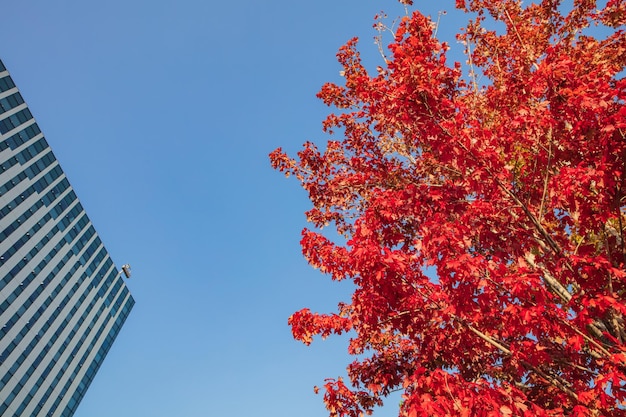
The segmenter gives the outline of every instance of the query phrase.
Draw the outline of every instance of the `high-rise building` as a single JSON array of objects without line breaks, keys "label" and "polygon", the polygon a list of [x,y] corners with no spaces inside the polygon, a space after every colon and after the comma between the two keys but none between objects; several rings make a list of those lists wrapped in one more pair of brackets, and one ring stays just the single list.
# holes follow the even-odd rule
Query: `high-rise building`
[{"label": "high-rise building", "polygon": [[134,300],[81,205],[43,135],[3,63],[0,60],[0,417],[72,416],[134,305]]}]

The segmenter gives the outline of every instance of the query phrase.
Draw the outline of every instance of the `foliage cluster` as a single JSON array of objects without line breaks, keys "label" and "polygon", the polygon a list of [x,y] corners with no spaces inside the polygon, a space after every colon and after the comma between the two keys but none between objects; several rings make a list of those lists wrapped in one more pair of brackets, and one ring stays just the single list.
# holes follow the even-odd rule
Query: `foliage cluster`
[{"label": "foliage cluster", "polygon": [[[303,309],[289,317],[294,337],[308,344],[315,335],[350,332],[349,352],[358,358],[348,366],[349,384],[340,379],[326,381],[324,399],[331,416],[358,416],[372,411],[391,391],[402,390],[399,416],[626,416],[626,241],[626,82],[623,71],[626,60],[626,1],[610,0],[601,7],[593,0],[575,0],[569,10],[560,0],[546,0],[525,5],[516,0],[457,0],[455,5],[473,17],[457,38],[465,44],[470,67],[488,81],[481,85],[457,63],[448,64],[446,44],[436,39],[432,20],[416,11],[404,18],[396,31],[383,67],[372,75],[365,69],[353,38],[338,53],[346,85],[325,84],[318,97],[337,110],[324,121],[324,130],[336,133],[322,150],[310,142],[292,159],[279,148],[270,155],[273,167],[300,180],[313,202],[307,217],[315,228],[303,230],[302,247],[308,262],[336,280],[352,280],[356,286],[350,302],[340,305],[336,313],[322,314]],[[331,225],[346,239],[345,245],[333,242],[318,229]],[[489,17],[506,28],[496,33],[485,23]],[[586,28],[602,25],[604,36],[595,36]]]}]

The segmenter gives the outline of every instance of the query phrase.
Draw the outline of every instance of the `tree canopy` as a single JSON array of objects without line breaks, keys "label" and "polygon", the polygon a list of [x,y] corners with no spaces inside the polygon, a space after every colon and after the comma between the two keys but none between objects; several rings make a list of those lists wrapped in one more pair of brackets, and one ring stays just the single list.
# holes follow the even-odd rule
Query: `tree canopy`
[{"label": "tree canopy", "polygon": [[[332,313],[315,313],[305,308],[288,318],[295,338],[309,345],[315,335],[349,334],[349,351],[356,359],[347,368],[349,380],[327,379],[324,400],[331,416],[357,416],[370,413],[391,391],[402,391],[399,416],[626,416],[626,240],[626,80],[623,72],[626,61],[626,3],[622,0],[565,2],[549,0],[525,4],[514,0],[456,0],[456,7],[468,13],[467,27],[456,36],[466,47],[467,63],[448,62],[448,45],[436,39],[433,20],[416,10],[402,19],[375,74],[369,73],[358,52],[356,39],[349,40],[338,53],[345,85],[325,84],[317,96],[334,109],[322,126],[332,136],[322,147],[309,142],[293,159],[279,148],[270,154],[273,167],[297,178],[307,191],[313,207],[306,214],[313,227],[302,232],[302,249],[308,263],[337,280],[350,280],[356,285],[351,299]],[[332,227],[344,238],[335,240],[323,234],[322,227]],[[496,20],[499,30],[489,27]]]}]

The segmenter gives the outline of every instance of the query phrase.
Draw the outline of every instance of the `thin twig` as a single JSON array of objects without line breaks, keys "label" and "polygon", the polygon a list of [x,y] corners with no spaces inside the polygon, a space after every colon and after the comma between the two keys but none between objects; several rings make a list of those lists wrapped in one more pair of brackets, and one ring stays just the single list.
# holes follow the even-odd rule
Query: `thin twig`
[{"label": "thin twig", "polygon": [[[526,51],[530,58],[530,51],[528,47],[523,41],[507,9],[505,7],[504,11],[510,23],[513,28],[516,35],[520,44]],[[539,68],[537,62],[533,62],[533,66],[537,71]]]},{"label": "thin twig", "polygon": [[548,149],[548,158],[544,180],[544,187],[540,206],[539,213],[539,221],[541,221],[543,217],[544,204],[546,199],[548,186],[548,182],[550,173],[550,168],[552,153],[552,129],[551,126],[546,134],[548,141],[549,146]]}]

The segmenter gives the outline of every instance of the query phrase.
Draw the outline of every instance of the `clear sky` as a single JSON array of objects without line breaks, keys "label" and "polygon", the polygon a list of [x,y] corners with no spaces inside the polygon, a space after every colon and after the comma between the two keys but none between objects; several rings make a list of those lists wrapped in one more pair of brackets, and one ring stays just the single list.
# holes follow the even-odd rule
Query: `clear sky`
[{"label": "clear sky", "polygon": [[[350,286],[334,283],[305,264],[298,244],[308,201],[294,178],[288,180],[270,168],[267,153],[280,146],[294,153],[306,139],[324,143],[321,122],[329,110],[314,96],[325,81],[340,81],[335,53],[351,36],[360,35],[365,58],[374,66],[380,63],[373,41],[373,15],[384,9],[391,17],[403,13],[396,1],[326,0],[307,2],[280,0],[207,1],[203,0],[113,0],[96,2],[33,0],[4,2],[0,19],[0,56],[23,95],[116,264],[131,263],[134,276],[127,282],[137,303],[75,415],[79,417],[193,417],[237,415],[300,417],[326,416],[321,395],[313,394],[313,385],[322,385],[325,377],[339,377],[348,362],[345,338],[330,338],[307,347],[293,340],[286,319],[295,311],[307,306],[315,311],[334,311],[338,302],[349,298]],[[450,13],[443,17],[439,32],[454,32],[463,24]],[[376,416],[397,416],[396,398]],[[453,1],[433,5],[426,14],[452,8]]]}]

